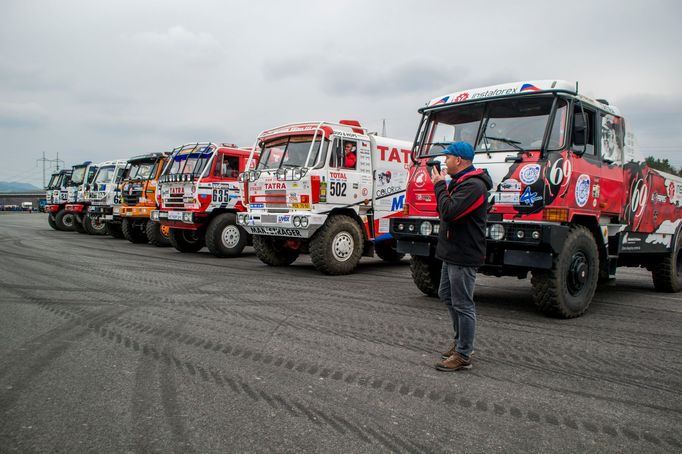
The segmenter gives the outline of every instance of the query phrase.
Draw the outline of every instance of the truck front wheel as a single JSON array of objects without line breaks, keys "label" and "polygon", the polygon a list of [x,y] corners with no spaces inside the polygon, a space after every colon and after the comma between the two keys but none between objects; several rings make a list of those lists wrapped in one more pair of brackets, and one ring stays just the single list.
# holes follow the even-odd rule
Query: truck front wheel
[{"label": "truck front wheel", "polygon": [[258,258],[264,263],[271,266],[287,266],[293,263],[298,258],[300,251],[284,246],[285,241],[279,238],[256,235],[253,238],[253,247]]},{"label": "truck front wheel", "polygon": [[148,241],[147,236],[145,230],[145,226],[138,223],[131,219],[123,219],[121,227],[124,238],[133,243],[138,244],[147,243]]},{"label": "truck front wheel", "polygon": [[170,246],[169,234],[170,230],[167,226],[163,226],[158,222],[147,220],[145,230],[146,236],[150,244],[159,247]]},{"label": "truck front wheel", "polygon": [[75,219],[73,214],[62,209],[56,214],[55,219],[55,223],[58,230],[63,231],[74,231],[74,223]]},{"label": "truck front wheel", "polygon": [[433,257],[411,256],[410,265],[411,274],[414,282],[420,291],[429,296],[437,297],[439,288],[442,265],[441,261]]},{"label": "truck front wheel", "polygon": [[587,310],[595,292],[599,275],[599,255],[594,238],[590,231],[584,226],[572,226],[567,236],[561,251],[553,260],[553,266],[551,270],[533,271],[531,280],[535,305],[544,313],[563,318],[572,318],[580,316]]},{"label": "truck front wheel", "polygon": [[177,250],[181,252],[197,252],[203,248],[205,244],[204,238],[199,231],[183,229],[170,229],[169,234],[169,239],[172,246]]},{"label": "truck front wheel", "polygon": [[310,252],[312,263],[322,273],[330,275],[340,275],[352,273],[356,268],[361,256],[363,247],[363,237],[359,225],[350,217],[343,215],[329,217],[326,223],[322,226],[311,240],[310,245]]},{"label": "truck front wheel", "polygon": [[87,232],[91,235],[103,235],[107,233],[107,227],[106,223],[102,222],[100,219],[91,217],[88,213],[84,217],[83,224]]},{"label": "truck front wheel", "polygon": [[59,230],[56,224],[55,220],[55,216],[51,213],[49,213],[48,216],[48,224],[51,228],[55,230]]},{"label": "truck front wheel", "polygon": [[666,254],[663,259],[652,268],[652,277],[655,289],[660,292],[674,293],[682,291],[682,233],[678,233],[675,238],[675,242],[672,251]]},{"label": "truck front wheel", "polygon": [[395,248],[395,240],[386,240],[384,241],[379,241],[375,243],[375,251],[376,255],[384,261],[389,262],[396,263],[401,261],[405,256],[405,254],[397,252]]},{"label": "truck front wheel", "polygon": [[236,215],[233,213],[225,213],[217,216],[211,221],[206,231],[206,246],[213,255],[217,257],[235,257],[240,255],[246,245],[248,234],[243,228],[237,225],[236,220]]}]

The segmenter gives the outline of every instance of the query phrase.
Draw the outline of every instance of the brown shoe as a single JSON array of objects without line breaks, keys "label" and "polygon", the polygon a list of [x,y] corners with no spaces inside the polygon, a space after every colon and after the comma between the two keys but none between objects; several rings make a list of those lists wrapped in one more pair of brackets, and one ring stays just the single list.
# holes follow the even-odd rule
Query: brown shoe
[{"label": "brown shoe", "polygon": [[[458,352],[456,350],[456,342],[455,342],[450,349],[446,352],[441,353],[441,357],[442,359],[446,359]],[[472,351],[470,355],[469,354],[470,359],[474,357],[475,351]]]},{"label": "brown shoe", "polygon": [[456,346],[457,346],[456,342],[453,342],[453,344],[451,348],[447,351],[442,353],[441,356],[442,359],[446,359],[453,355],[453,354],[457,353],[456,350]]},{"label": "brown shoe", "polygon": [[440,362],[436,363],[435,368],[440,371],[452,372],[459,370],[467,370],[472,368],[471,361],[466,359],[459,353],[455,353],[447,359]]}]

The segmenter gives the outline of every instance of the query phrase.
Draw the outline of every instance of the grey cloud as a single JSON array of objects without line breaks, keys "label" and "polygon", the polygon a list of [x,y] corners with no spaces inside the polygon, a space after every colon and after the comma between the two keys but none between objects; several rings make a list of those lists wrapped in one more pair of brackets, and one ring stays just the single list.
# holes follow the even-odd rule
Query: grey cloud
[{"label": "grey cloud", "polygon": [[38,128],[48,125],[48,117],[47,112],[41,105],[34,103],[0,103],[0,128],[10,129],[19,128],[17,129]]}]

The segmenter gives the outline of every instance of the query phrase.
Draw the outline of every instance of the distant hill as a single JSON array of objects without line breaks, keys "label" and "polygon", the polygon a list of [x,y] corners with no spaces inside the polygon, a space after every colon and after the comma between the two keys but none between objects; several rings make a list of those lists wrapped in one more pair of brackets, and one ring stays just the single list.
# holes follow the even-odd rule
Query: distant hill
[{"label": "distant hill", "polygon": [[36,191],[40,191],[43,189],[28,183],[14,182],[10,182],[0,181],[0,192],[19,192]]}]

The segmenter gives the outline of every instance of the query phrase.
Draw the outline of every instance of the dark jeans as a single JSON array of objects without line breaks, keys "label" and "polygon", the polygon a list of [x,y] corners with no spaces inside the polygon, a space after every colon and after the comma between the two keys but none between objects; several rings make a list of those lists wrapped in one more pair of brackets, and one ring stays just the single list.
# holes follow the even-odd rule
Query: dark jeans
[{"label": "dark jeans", "polygon": [[450,264],[443,262],[441,273],[441,279],[438,293],[441,300],[447,307],[452,319],[457,352],[468,358],[474,349],[474,343],[476,319],[475,304],[473,298],[477,268]]}]

